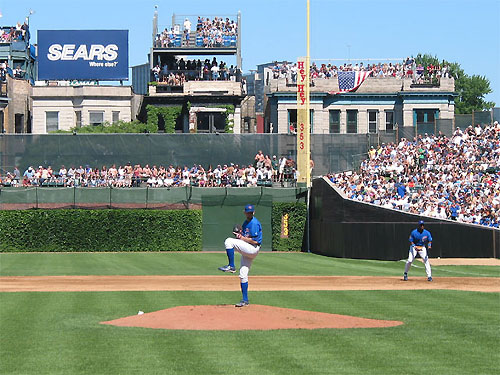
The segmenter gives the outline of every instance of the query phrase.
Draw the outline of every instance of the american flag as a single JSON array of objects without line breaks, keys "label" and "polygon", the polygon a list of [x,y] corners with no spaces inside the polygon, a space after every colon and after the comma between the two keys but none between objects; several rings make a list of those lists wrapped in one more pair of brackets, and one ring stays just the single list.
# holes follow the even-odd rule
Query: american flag
[{"label": "american flag", "polygon": [[338,76],[339,92],[332,92],[332,94],[336,94],[348,92],[356,90],[364,81],[371,73],[371,71],[342,71],[338,72]]}]

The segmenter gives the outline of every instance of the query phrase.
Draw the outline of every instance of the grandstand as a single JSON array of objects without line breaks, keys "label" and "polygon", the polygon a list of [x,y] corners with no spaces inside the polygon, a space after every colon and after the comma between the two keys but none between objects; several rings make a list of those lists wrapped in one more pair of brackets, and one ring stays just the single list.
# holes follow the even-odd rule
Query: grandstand
[{"label": "grandstand", "polygon": [[500,167],[499,150],[500,125],[496,120],[493,125],[468,127],[462,130],[458,127],[450,138],[442,134],[420,136],[412,140],[403,139],[397,144],[392,143],[381,145],[376,149],[372,147],[368,153],[368,158],[362,162],[360,170],[330,175],[329,178],[347,198],[357,201],[369,203],[418,215],[473,224],[479,224],[496,228],[500,228],[500,197],[498,192]]}]

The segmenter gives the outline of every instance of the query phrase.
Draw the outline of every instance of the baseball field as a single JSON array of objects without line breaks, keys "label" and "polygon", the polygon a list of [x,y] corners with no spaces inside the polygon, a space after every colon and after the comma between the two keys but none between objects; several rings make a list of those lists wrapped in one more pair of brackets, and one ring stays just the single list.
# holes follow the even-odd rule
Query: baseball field
[{"label": "baseball field", "polygon": [[[423,265],[417,260],[410,271],[408,282],[401,281],[404,262],[374,261],[330,258],[304,253],[261,253],[253,263],[249,281],[250,306],[240,309],[231,306],[241,298],[238,274],[221,274],[216,268],[226,262],[225,253],[56,253],[0,254],[0,374],[455,374],[499,374],[500,370],[500,265],[499,259],[455,261],[431,259],[434,281],[427,283]],[[302,328],[266,329],[250,314],[264,311],[268,314],[284,310],[347,319],[363,318],[382,324],[364,328]],[[117,326],[103,323],[123,319],[136,320],[145,317],[156,317],[168,311],[167,329]],[[175,311],[199,311],[209,306],[215,317],[202,313],[176,328]],[[217,320],[217,314],[225,314],[223,319],[231,328],[210,329],[211,324],[201,324]],[[293,318],[285,316],[282,320],[294,323]],[[386,321],[398,323],[391,326],[382,326]]]}]

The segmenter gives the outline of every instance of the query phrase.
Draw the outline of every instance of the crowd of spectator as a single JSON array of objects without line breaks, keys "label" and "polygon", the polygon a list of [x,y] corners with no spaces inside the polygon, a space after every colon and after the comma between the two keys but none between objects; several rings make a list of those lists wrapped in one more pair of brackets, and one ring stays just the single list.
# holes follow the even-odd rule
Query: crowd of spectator
[{"label": "crowd of spectator", "polygon": [[23,78],[24,74],[24,72],[19,65],[13,68],[12,70],[9,66],[7,61],[2,61],[4,62],[0,62],[0,81],[4,82],[6,79],[7,75],[9,75],[14,78]]},{"label": "crowd of spectator", "polygon": [[[182,46],[182,35],[179,29],[172,27],[170,29],[166,28],[159,34],[157,35],[154,43],[155,47],[167,48],[178,47]],[[185,31],[184,34],[184,43],[189,43],[190,33]]]},{"label": "crowd of spectator", "polygon": [[155,81],[164,83],[175,86],[183,85],[185,81],[202,80],[222,80],[241,81],[241,70],[232,65],[228,67],[224,61],[218,61],[215,57],[211,60],[210,59],[200,60],[189,60],[185,61],[182,57],[168,64],[164,64],[161,68],[158,64],[151,70]]},{"label": "crowd of spectator", "polygon": [[15,27],[0,27],[0,43],[11,43],[15,41],[25,41],[29,35],[28,26],[25,21],[22,25],[19,21]]},{"label": "crowd of spectator", "polygon": [[371,148],[368,153],[368,157],[361,165],[360,170],[329,175],[330,179],[348,198],[421,215],[500,228],[500,125],[496,121],[490,126],[470,126],[463,130],[457,128],[451,138],[441,135],[420,135],[412,140],[402,138],[399,144],[383,144],[377,148]]},{"label": "crowd of spectator", "polygon": [[232,163],[221,165],[203,167],[199,164],[195,164],[191,167],[185,166],[142,165],[128,163],[124,165],[103,166],[99,168],[93,168],[88,165],[67,168],[63,165],[57,170],[49,166],[45,167],[41,165],[37,168],[29,167],[22,173],[17,167],[11,172],[7,172],[3,177],[0,173],[0,186],[13,187],[112,187],[116,188],[125,187],[153,187],[151,188],[192,186],[199,187],[223,187],[227,186],[238,187],[272,186],[273,182],[283,182],[288,181],[293,184],[296,179],[295,161],[285,157],[277,158],[276,156],[270,157],[259,151],[255,157],[253,164],[241,165]]},{"label": "crowd of spectator", "polygon": [[[442,77],[450,77],[450,70],[448,65],[439,66],[435,66],[431,64],[425,67],[420,64],[416,64],[414,58],[408,57],[402,62],[393,64],[392,62],[384,63],[369,63],[365,65],[363,62],[353,64],[347,63],[337,65],[329,63],[327,64],[323,63],[319,65],[313,62],[310,68],[310,76],[311,80],[320,79],[328,79],[337,77],[339,72],[346,71],[364,71],[371,72],[370,77],[382,77],[411,78],[414,83],[420,84],[432,82],[438,80]],[[296,84],[297,78],[297,63],[290,63],[286,62],[280,63],[276,62],[272,68],[273,75],[273,79],[286,78],[288,83]]]},{"label": "crowd of spectator", "polygon": [[[209,48],[220,47],[236,47],[236,41],[238,30],[236,22],[228,18],[216,17],[212,19],[203,17],[198,17],[196,28],[194,35],[194,45],[197,47]],[[180,25],[172,26],[170,29],[166,28],[156,36],[155,43],[155,47],[168,48],[187,46],[191,46],[191,39],[192,35],[191,26],[191,21],[187,18],[183,21],[182,30]]]},{"label": "crowd of spectator", "polygon": [[197,26],[197,39],[202,39],[202,46],[206,48],[215,47],[222,47],[227,46],[227,41],[233,41],[238,32],[237,25],[235,21],[228,18],[224,19],[223,17],[214,17],[211,21],[210,18],[198,17]]}]

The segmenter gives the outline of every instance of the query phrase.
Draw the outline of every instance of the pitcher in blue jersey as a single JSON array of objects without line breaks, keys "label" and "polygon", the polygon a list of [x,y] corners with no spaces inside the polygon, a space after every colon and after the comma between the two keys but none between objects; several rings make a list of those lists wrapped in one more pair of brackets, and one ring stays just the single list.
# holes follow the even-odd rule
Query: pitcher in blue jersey
[{"label": "pitcher in blue jersey", "polygon": [[422,220],[418,222],[418,227],[411,232],[409,239],[410,243],[409,256],[405,266],[404,277],[404,281],[408,281],[408,275],[407,275],[412,263],[415,258],[417,254],[423,259],[427,276],[427,281],[432,281],[431,268],[428,257],[427,250],[428,248],[430,250],[432,246],[432,238],[431,234],[428,230],[424,229],[425,224]]},{"label": "pitcher in blue jersey", "polygon": [[262,241],[262,226],[258,219],[254,217],[255,209],[253,205],[247,204],[244,210],[246,219],[242,226],[241,232],[233,232],[236,238],[226,238],[225,245],[229,265],[217,268],[221,271],[235,273],[234,255],[234,251],[238,252],[242,255],[241,262],[241,266],[239,271],[240,283],[242,294],[242,300],[234,306],[239,307],[243,307],[249,305],[248,292],[248,276],[251,265],[253,261],[258,254]]}]

